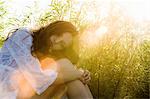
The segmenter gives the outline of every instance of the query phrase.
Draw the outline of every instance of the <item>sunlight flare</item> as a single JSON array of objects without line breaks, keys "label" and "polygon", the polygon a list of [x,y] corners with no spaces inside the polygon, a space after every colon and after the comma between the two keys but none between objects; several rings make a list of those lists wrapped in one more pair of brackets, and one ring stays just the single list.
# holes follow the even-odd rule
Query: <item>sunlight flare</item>
[{"label": "sunlight flare", "polygon": [[125,14],[131,17],[136,21],[140,21],[149,20],[150,22],[150,11],[149,13],[150,9],[150,5],[149,7],[150,3],[150,0],[115,0],[118,5],[120,5],[120,6],[124,11]]},{"label": "sunlight flare", "polygon": [[97,45],[100,39],[101,41],[101,39],[105,33],[107,33],[108,30],[106,26],[100,26],[99,28],[95,29],[94,27],[86,31],[85,32],[83,35],[82,39],[84,43],[84,44],[88,44],[89,46],[87,47],[91,47],[96,45],[96,43]]},{"label": "sunlight flare", "polygon": [[102,35],[108,31],[108,30],[106,26],[101,26],[101,27],[97,29],[95,33],[96,37],[98,37],[98,38],[102,36]]}]

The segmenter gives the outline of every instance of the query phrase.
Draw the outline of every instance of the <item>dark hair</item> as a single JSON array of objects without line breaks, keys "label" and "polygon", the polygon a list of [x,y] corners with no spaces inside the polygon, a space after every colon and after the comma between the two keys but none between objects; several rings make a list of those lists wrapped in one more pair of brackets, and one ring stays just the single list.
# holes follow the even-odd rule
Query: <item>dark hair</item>
[{"label": "dark hair", "polygon": [[[37,30],[33,30],[32,33],[33,31],[33,44],[31,48],[32,48],[31,54],[32,53],[40,52],[43,53],[45,55],[46,55],[50,54],[49,50],[52,45],[52,43],[50,41],[50,37],[53,35],[60,35],[64,33],[64,32],[68,32],[72,34],[74,36],[78,34],[78,32],[76,28],[72,23],[65,21],[57,21],[53,22],[48,25]],[[61,52],[60,54],[65,55],[63,56],[67,55]],[[72,49],[73,48],[67,48],[69,49],[73,51]],[[71,52],[73,53],[75,52]],[[52,52],[51,54],[53,54]]]}]

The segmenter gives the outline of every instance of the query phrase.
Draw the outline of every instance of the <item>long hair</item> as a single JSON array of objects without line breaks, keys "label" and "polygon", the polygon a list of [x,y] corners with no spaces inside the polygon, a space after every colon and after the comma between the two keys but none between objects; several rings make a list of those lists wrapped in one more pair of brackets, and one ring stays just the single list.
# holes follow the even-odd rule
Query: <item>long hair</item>
[{"label": "long hair", "polygon": [[64,32],[68,32],[72,34],[74,36],[76,36],[78,33],[78,31],[77,31],[75,26],[71,23],[66,21],[57,21],[50,23],[51,24],[44,26],[46,27],[41,27],[41,28],[37,30],[33,30],[32,33],[33,31],[33,44],[31,48],[34,49],[30,52],[33,53],[39,52],[45,54],[43,55],[47,55],[51,54],[51,55],[56,57],[57,58],[66,57],[73,61],[75,62],[73,63],[76,63],[78,59],[78,57],[77,53],[73,50],[72,46],[68,48],[58,52],[54,52],[50,53],[49,50],[51,47],[52,46],[53,46],[50,40],[50,37],[53,35],[60,35],[64,33]]}]

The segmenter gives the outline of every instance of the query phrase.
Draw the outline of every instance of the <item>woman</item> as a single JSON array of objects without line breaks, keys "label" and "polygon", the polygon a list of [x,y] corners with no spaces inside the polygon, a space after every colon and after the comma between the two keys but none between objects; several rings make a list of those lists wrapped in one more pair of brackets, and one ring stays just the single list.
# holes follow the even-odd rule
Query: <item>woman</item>
[{"label": "woman", "polygon": [[56,21],[44,27],[42,27],[38,30],[30,31],[26,29],[19,29],[14,32],[5,42],[1,50],[0,55],[0,95],[1,99],[17,99],[15,98],[22,99],[60,99],[65,97],[66,95],[68,99],[93,99],[90,91],[86,83],[90,80],[90,76],[88,71],[81,72],[74,67],[73,63],[77,63],[78,56],[73,49],[73,40],[76,35],[77,37],[77,32],[75,27],[69,22],[65,21]]}]

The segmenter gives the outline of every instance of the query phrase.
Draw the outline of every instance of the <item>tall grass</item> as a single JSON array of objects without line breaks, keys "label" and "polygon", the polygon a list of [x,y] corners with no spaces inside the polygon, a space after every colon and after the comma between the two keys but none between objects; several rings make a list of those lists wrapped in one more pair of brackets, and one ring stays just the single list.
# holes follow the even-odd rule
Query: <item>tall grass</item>
[{"label": "tall grass", "polygon": [[[37,17],[32,16],[36,9],[32,10],[30,6],[29,9],[25,14],[23,19],[19,20],[14,17],[8,19],[7,26],[12,26],[12,24],[16,24],[19,26],[24,26],[30,24],[31,18],[35,18],[33,22],[37,25],[41,26],[56,20],[66,20],[70,21],[77,26],[80,32],[80,44],[79,42],[80,48],[79,53],[80,59],[78,63],[78,68],[82,67],[83,68],[88,69],[91,73],[92,79],[89,85],[95,99],[132,99],[136,98],[143,99],[141,98],[148,99],[149,97],[149,88],[150,81],[149,77],[150,61],[150,40],[149,25],[149,21],[142,24],[137,24],[122,14],[120,10],[116,10],[114,5],[111,8],[108,17],[103,18],[99,18],[92,22],[86,19],[87,8],[92,6],[91,4],[87,5],[89,6],[83,5],[78,11],[75,5],[76,3],[71,0],[64,0],[63,2],[59,0],[52,0],[49,6],[49,9],[45,11],[45,13]],[[97,28],[102,26],[106,26],[109,30],[103,35],[102,35],[95,45],[90,47],[89,42],[84,42],[82,37],[87,35],[87,32],[90,32],[93,36]],[[2,24],[0,24],[1,30],[5,29]],[[136,32],[141,32],[144,31],[144,34],[140,35]],[[140,28],[141,28],[141,31],[135,31]],[[90,41],[86,37],[86,41]],[[4,5],[1,2],[0,5]],[[4,6],[2,9],[4,10]]]},{"label": "tall grass", "polygon": [[90,84],[91,89],[95,97],[96,98],[113,99],[118,98],[122,99],[127,96],[131,96],[131,99],[136,98],[148,98],[149,90],[149,80],[148,75],[150,63],[150,58],[149,60],[150,54],[150,45],[149,41],[146,41],[142,43],[142,44],[135,47],[128,45],[125,47],[122,43],[122,38],[120,38],[120,40],[115,42],[115,45],[114,42],[107,42],[107,40],[100,42],[103,44],[92,48],[82,48],[81,52],[80,53],[80,59],[79,66],[88,69],[92,74],[92,80]]}]

